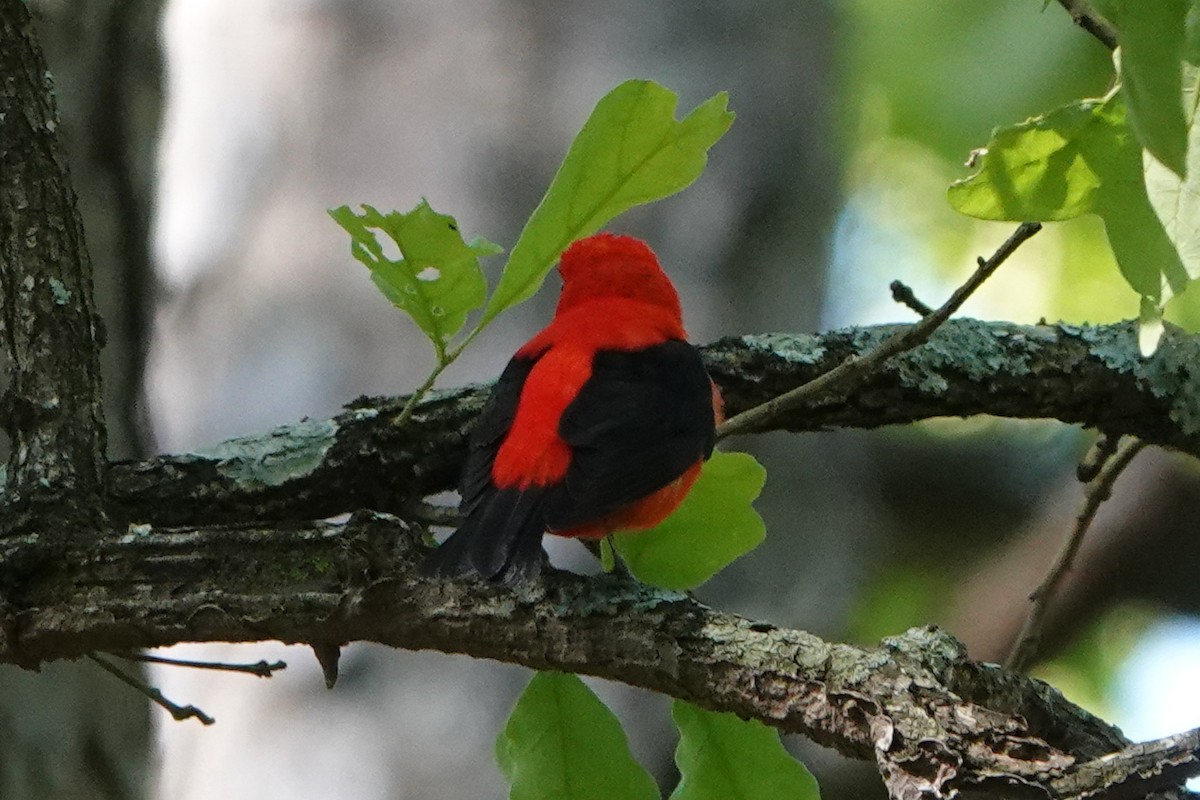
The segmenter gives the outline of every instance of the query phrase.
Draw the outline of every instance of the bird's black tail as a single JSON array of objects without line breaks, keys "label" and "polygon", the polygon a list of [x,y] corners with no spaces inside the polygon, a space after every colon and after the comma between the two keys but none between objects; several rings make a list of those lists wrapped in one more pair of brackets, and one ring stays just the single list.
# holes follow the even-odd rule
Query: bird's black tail
[{"label": "bird's black tail", "polygon": [[544,491],[539,489],[525,490],[506,489],[487,493],[470,512],[458,530],[453,534],[427,558],[421,571],[428,576],[455,579],[481,577],[490,581],[511,585],[528,581],[539,573],[543,557],[541,547],[542,536],[545,532]]}]

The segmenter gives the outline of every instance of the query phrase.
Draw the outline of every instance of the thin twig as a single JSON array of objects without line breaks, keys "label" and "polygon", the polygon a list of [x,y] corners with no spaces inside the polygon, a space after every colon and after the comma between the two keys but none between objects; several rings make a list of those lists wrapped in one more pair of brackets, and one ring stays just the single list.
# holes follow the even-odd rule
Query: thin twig
[{"label": "thin twig", "polygon": [[272,677],[274,672],[285,669],[287,665],[284,661],[268,662],[261,660],[253,664],[243,663],[229,663],[186,660],[144,653],[112,653],[110,654],[128,661],[169,665],[189,668],[202,669],[251,674],[259,677],[268,678]]},{"label": "thin twig", "polygon": [[1111,51],[1116,49],[1118,45],[1117,32],[1109,22],[1092,9],[1086,0],[1058,0],[1060,5],[1068,12],[1075,23],[1094,37]]},{"label": "thin twig", "polygon": [[925,317],[933,313],[933,309],[918,298],[910,287],[899,280],[893,280],[889,287],[894,301],[906,306],[920,317]]},{"label": "thin twig", "polygon": [[175,720],[180,721],[190,718],[198,719],[203,725],[211,725],[216,721],[200,709],[192,705],[182,706],[174,703],[165,697],[160,691],[129,675],[96,654],[92,653],[87,657],[116,678],[145,696],[169,712]]},{"label": "thin twig", "polygon": [[1076,468],[1076,476],[1078,481],[1086,484],[1096,479],[1102,469],[1116,451],[1121,442],[1121,436],[1111,435],[1101,432],[1080,461]]},{"label": "thin twig", "polygon": [[1110,496],[1113,485],[1118,477],[1131,461],[1146,444],[1132,436],[1122,439],[1095,477],[1087,486],[1084,501],[1071,534],[1042,583],[1028,596],[1032,604],[1028,615],[1004,665],[1007,669],[1024,672],[1037,655],[1046,611],[1064,576],[1070,570],[1085,535],[1102,503]]},{"label": "thin twig", "polygon": [[750,431],[790,409],[816,396],[829,391],[836,385],[859,379],[893,356],[914,348],[927,341],[934,331],[948,319],[1017,248],[1041,229],[1041,223],[1025,222],[988,259],[978,258],[978,268],[968,280],[957,289],[943,305],[914,324],[889,337],[875,349],[861,357],[851,355],[831,370],[792,390],[741,413],[724,422],[717,430],[717,439]]}]

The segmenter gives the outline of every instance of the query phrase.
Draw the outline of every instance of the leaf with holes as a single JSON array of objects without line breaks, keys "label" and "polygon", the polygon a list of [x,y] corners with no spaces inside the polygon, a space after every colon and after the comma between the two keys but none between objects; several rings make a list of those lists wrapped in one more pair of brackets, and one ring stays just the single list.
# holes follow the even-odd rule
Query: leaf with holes
[{"label": "leaf with holes", "polygon": [[1182,291],[1190,280],[1172,241],[1150,202],[1143,170],[1142,148],[1128,124],[1125,104],[1118,94],[1105,99],[1079,101],[1023,123],[994,131],[979,172],[950,186],[948,195],[951,205],[964,214],[984,219],[1019,221],[1061,220],[1092,213],[1101,217],[1120,271],[1132,288],[1142,296],[1142,319],[1152,325],[1167,298]]},{"label": "leaf with holes", "polygon": [[[368,205],[362,205],[363,213],[355,213],[347,205],[331,210],[330,216],[351,235],[352,255],[369,268],[373,282],[394,305],[409,314],[434,345],[441,361],[448,341],[462,328],[469,312],[483,305],[487,289],[478,258],[502,252],[498,246],[481,239],[465,243],[453,217],[435,212],[425,200],[407,214],[396,211],[385,214]],[[390,256],[377,238],[376,231],[384,233],[398,249],[399,258]]]}]

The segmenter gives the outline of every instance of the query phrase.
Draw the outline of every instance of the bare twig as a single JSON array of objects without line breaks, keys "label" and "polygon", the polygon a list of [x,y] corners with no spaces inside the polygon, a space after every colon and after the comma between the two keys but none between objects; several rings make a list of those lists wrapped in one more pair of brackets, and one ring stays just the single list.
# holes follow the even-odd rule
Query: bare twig
[{"label": "bare twig", "polygon": [[907,307],[919,316],[924,317],[932,313],[933,309],[918,298],[910,287],[899,280],[893,280],[889,286],[894,301]]},{"label": "bare twig", "polygon": [[1107,434],[1101,432],[1080,461],[1076,468],[1076,478],[1083,483],[1088,483],[1096,479],[1100,472],[1116,451],[1121,442],[1121,437]]},{"label": "bare twig", "polygon": [[274,672],[285,669],[287,665],[284,661],[269,662],[262,660],[251,664],[185,660],[145,653],[111,653],[125,660],[146,663],[152,663],[191,668],[250,674],[258,677],[269,678],[273,676]]},{"label": "bare twig", "polygon": [[1111,24],[1090,7],[1086,0],[1059,0],[1059,4],[1068,12],[1075,23],[1094,37],[1110,50],[1114,50],[1118,47],[1117,33]]},{"label": "bare twig", "polygon": [[1011,236],[988,259],[978,258],[978,268],[966,282],[959,287],[943,305],[913,325],[905,328],[885,340],[874,350],[861,357],[850,356],[836,367],[805,384],[726,420],[717,430],[717,439],[753,430],[769,420],[838,385],[860,379],[891,357],[914,348],[928,340],[932,333],[948,319],[1017,248],[1041,229],[1040,223],[1027,222],[1021,224]]},{"label": "bare twig", "polygon": [[1005,662],[1005,668],[1017,671],[1025,671],[1037,655],[1045,613],[1062,579],[1071,568],[1081,543],[1101,504],[1110,496],[1113,484],[1124,469],[1145,445],[1142,441],[1129,437],[1120,441],[1087,488],[1084,501],[1071,534],[1042,583],[1030,594],[1031,606],[1029,613]]},{"label": "bare twig", "polygon": [[198,719],[203,725],[211,725],[216,721],[200,709],[193,705],[181,706],[169,700],[156,688],[150,686],[124,672],[108,661],[93,653],[88,654],[88,658],[104,670],[151,700],[169,712],[175,720],[182,721],[191,718]]}]

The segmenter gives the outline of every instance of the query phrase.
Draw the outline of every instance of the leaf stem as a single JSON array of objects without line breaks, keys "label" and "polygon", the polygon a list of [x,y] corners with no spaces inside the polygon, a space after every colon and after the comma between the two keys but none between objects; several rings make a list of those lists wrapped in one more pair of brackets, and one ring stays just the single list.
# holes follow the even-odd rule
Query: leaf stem
[{"label": "leaf stem", "polygon": [[417,407],[433,386],[440,374],[452,363],[457,354],[447,354],[439,359],[439,363],[431,372],[426,379],[411,395],[393,424],[398,427],[405,425],[412,417]]},{"label": "leaf stem", "polygon": [[415,412],[416,408],[432,388],[439,376],[456,360],[483,329],[490,320],[483,319],[463,340],[448,350],[441,342],[435,342],[435,352],[438,363],[425,380],[411,395],[393,424],[397,426],[402,426],[408,422]]}]

